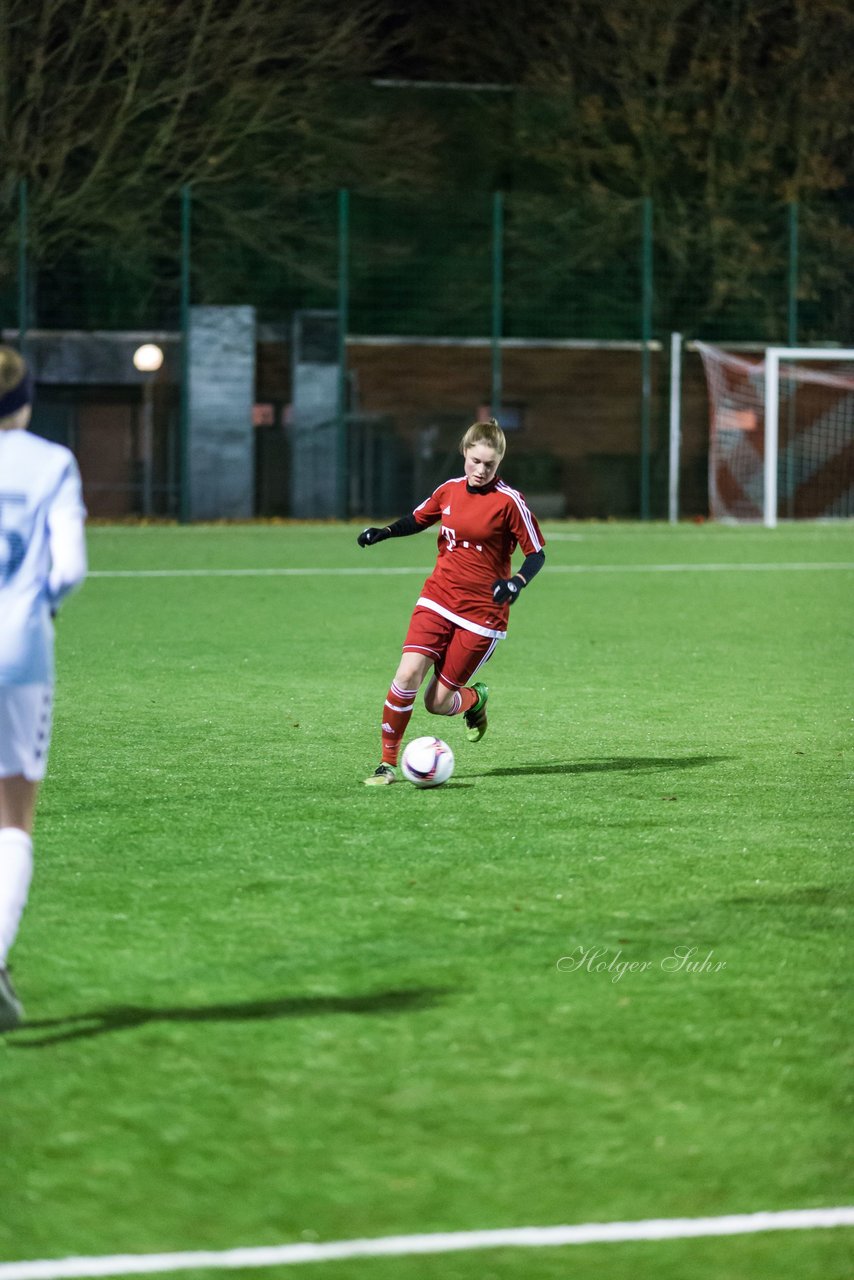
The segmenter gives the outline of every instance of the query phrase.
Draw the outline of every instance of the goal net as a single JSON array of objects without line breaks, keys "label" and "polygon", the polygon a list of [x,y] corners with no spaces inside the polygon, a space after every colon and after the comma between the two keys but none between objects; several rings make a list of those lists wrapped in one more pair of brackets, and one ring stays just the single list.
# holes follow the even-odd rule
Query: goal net
[{"label": "goal net", "polygon": [[798,348],[768,348],[763,359],[751,359],[696,341],[705,369],[710,404],[709,503],[711,517],[724,521],[759,521],[772,527],[780,519],[808,519],[854,516],[854,350]]}]

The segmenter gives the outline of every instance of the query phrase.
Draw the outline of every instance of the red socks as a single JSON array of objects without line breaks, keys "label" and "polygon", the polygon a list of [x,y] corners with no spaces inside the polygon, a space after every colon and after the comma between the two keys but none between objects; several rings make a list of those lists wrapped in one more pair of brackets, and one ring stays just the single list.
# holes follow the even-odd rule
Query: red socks
[{"label": "red socks", "polygon": [[474,706],[478,699],[478,693],[472,688],[468,686],[464,686],[458,691],[461,699],[461,704],[458,712],[449,712],[449,714],[456,714],[460,713],[464,714],[470,710]]},{"label": "red socks", "polygon": [[[382,762],[392,765],[397,765],[401,742],[412,714],[417,693],[415,690],[404,690],[393,681],[384,704],[382,730]],[[465,686],[454,692],[449,710],[444,714],[452,716],[465,713],[473,707],[478,699],[478,694],[473,688]]]},{"label": "red socks", "polygon": [[393,682],[384,704],[382,730],[382,762],[396,766],[402,739],[412,714],[418,690],[403,690]]}]

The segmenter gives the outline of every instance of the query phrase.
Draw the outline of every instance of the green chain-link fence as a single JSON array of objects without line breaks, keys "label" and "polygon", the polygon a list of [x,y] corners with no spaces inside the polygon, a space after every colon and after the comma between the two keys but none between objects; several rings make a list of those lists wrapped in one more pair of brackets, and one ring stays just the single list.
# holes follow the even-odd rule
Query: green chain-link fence
[{"label": "green chain-link fence", "polygon": [[[20,183],[0,245],[0,326],[12,342],[38,331],[185,332],[189,305],[253,305],[261,334],[274,335],[285,348],[294,313],[319,310],[340,316],[341,382],[337,413],[381,414],[414,456],[415,483],[430,476],[429,449],[445,461],[456,428],[482,407],[499,407],[513,427],[519,480],[564,491],[570,512],[649,516],[663,513],[665,445],[663,430],[667,340],[671,330],[723,343],[854,343],[854,220],[842,201],[768,205],[742,196],[718,208],[630,199],[594,188],[578,199],[512,189],[499,194],[476,189],[426,196],[363,192],[273,193],[260,188],[199,188],[177,193],[163,224],[145,247],[124,237],[120,226],[109,242],[88,243],[83,233],[58,234],[56,220],[45,222],[44,193]],[[260,359],[258,393],[271,415],[257,435],[259,458],[272,450],[284,475],[282,436],[290,389],[286,355],[270,350]],[[286,514],[285,481],[259,474],[259,512]],[[181,472],[180,442],[168,446],[173,475]],[[524,352],[526,343],[542,350],[536,367]],[[171,370],[181,399],[180,357]],[[370,344],[387,346],[381,358]],[[177,422],[187,409],[175,404]]]},{"label": "green chain-link fence", "polygon": [[[514,191],[502,199],[502,337],[518,339],[641,340],[645,263],[653,278],[653,333],[661,339],[671,331],[729,341],[850,342],[854,336],[854,220],[843,204],[761,205],[746,198],[720,209],[653,207],[645,244],[644,202],[595,191],[577,200]],[[355,333],[470,338],[488,336],[494,330],[495,200],[491,191],[414,198],[351,192],[347,227],[351,332]],[[109,243],[60,240],[57,248],[44,247],[35,216],[39,195],[31,182],[9,215],[0,251],[0,321],[5,329],[166,329],[178,326],[181,271],[180,199],[154,250],[123,242],[120,230]],[[193,192],[190,276],[192,302],[254,304],[260,320],[278,322],[299,308],[337,306],[339,231],[337,192],[275,198],[243,189]]]}]

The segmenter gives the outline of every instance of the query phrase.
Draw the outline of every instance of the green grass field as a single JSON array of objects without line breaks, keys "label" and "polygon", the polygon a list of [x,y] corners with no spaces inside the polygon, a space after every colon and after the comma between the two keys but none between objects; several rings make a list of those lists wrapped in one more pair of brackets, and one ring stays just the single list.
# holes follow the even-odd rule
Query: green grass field
[{"label": "green grass field", "polygon": [[[353,526],[92,528],[90,581],[59,618],[57,720],[36,835],[36,875],[12,965],[30,1022],[0,1040],[0,1260],[211,1249],[440,1231],[747,1213],[851,1204],[851,806],[843,787],[850,742],[853,527],[846,525],[763,528],[547,525],[547,566],[513,611],[509,637],[483,672],[491,687],[489,734],[471,746],[461,721],[431,718],[419,703],[408,733],[445,736],[457,753],[454,779],[436,792],[361,786],[377,762],[380,713],[413,602],[435,552],[433,533],[359,550]],[[316,1280],[683,1280],[847,1280],[854,1272],[854,1231],[834,1229],[723,1238],[322,1262],[307,1269]],[[292,576],[207,574],[206,570],[327,569]],[[200,571],[184,576],[96,576],[156,569]],[[690,948],[699,973],[666,961]]]}]

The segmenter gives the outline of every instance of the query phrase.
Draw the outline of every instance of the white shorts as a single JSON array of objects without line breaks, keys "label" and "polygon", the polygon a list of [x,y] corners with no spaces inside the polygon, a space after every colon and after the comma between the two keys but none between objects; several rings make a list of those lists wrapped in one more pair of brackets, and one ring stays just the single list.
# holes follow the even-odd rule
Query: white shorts
[{"label": "white shorts", "polygon": [[44,778],[51,735],[53,691],[51,684],[40,683],[36,684],[0,686],[0,777],[23,775],[28,781],[37,782]]}]

